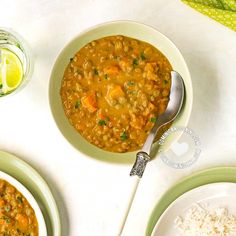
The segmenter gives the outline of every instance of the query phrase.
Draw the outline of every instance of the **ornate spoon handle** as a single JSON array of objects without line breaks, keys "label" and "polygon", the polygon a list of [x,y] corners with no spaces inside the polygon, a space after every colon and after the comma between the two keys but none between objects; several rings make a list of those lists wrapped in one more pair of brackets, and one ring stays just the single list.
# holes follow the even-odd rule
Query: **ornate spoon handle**
[{"label": "ornate spoon handle", "polygon": [[143,146],[141,151],[137,153],[136,158],[136,160],[131,170],[130,175],[131,176],[137,175],[140,179],[141,178],[144,172],[145,168],[147,164],[150,160],[150,156],[149,156],[153,142],[160,127],[164,124],[162,116],[160,116],[156,121],[154,126],[150,132]]},{"label": "ornate spoon handle", "polygon": [[138,152],[136,156],[136,160],[131,170],[130,175],[131,176],[136,175],[140,178],[141,178],[144,172],[146,165],[150,160],[150,156],[145,152],[141,151],[139,152]]}]

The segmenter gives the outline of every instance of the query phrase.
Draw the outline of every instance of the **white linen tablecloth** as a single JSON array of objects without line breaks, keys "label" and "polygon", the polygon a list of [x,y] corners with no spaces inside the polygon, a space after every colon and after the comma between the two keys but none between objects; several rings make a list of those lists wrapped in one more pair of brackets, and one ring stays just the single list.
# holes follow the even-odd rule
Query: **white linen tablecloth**
[{"label": "white linen tablecloth", "polygon": [[177,0],[85,0],[69,0],[65,1],[53,0],[0,0],[0,6],[1,12],[0,27],[12,28],[24,37],[31,47],[35,62],[33,77],[25,89],[18,93],[0,100],[0,149],[14,153],[37,169],[46,180],[51,188],[57,201],[62,218],[63,236],[115,236],[124,212],[124,206],[129,195],[132,182],[129,177],[129,173],[131,166],[110,164],[86,157],[74,149],[62,136],[56,126],[51,115],[48,100],[48,88],[50,73],[54,62],[59,52],[71,38],[91,26],[104,22],[114,20],[135,20],[152,26],[171,39],[181,51],[189,67],[192,77],[194,96],[193,109],[189,125],[200,137],[202,141],[202,154],[198,162],[189,168],[181,170],[172,169],[158,159],[148,164],[145,174],[141,182],[123,234],[129,236],[144,236],[147,224],[151,211],[163,193],[182,177],[204,168],[219,165],[236,165],[236,125],[235,121],[236,113],[236,33],[214,21],[196,12]]}]

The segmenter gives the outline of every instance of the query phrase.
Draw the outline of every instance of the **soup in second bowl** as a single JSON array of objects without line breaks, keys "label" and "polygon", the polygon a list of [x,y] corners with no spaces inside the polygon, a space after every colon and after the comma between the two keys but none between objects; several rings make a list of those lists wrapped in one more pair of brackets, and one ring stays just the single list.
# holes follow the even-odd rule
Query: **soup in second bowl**
[{"label": "soup in second bowl", "polygon": [[38,224],[35,213],[33,209],[30,205],[27,200],[16,188],[6,181],[0,178],[0,235],[9,236],[39,236],[38,229]]}]

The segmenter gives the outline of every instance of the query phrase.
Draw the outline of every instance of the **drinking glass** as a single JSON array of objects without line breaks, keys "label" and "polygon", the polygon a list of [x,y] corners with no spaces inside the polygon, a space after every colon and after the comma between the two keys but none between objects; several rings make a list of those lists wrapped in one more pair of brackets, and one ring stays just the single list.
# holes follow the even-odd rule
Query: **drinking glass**
[{"label": "drinking glass", "polygon": [[33,67],[28,45],[25,41],[20,35],[13,31],[9,29],[0,28],[0,97],[6,96],[6,95],[14,93],[22,89],[26,85],[29,80],[31,76]]}]

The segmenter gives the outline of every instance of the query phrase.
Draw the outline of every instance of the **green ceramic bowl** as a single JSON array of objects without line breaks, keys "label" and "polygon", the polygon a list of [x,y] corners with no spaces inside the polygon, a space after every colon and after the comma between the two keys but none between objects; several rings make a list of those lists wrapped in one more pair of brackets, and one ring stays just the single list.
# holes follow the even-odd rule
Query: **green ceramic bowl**
[{"label": "green ceramic bowl", "polygon": [[[166,37],[153,28],[143,24],[130,21],[115,21],[96,26],[80,34],[70,41],[60,53],[55,63],[51,73],[49,89],[49,97],[51,110],[56,123],[61,132],[68,141],[77,149],[88,156],[96,158],[105,161],[120,163],[132,163],[135,157],[135,152],[121,153],[123,154],[105,151],[91,144],[82,137],[70,124],[64,112],[60,96],[60,89],[64,71],[70,60],[81,48],[91,41],[104,37],[114,35],[123,35],[147,42],[159,49],[169,60],[174,70],[180,73],[184,80],[186,92],[185,102],[182,110],[173,125],[178,126],[186,126],[189,119],[192,107],[192,85],[189,71],[183,57],[175,45]],[[179,137],[172,135],[165,143],[164,150],[166,148]],[[155,144],[156,147],[159,144]]]}]

